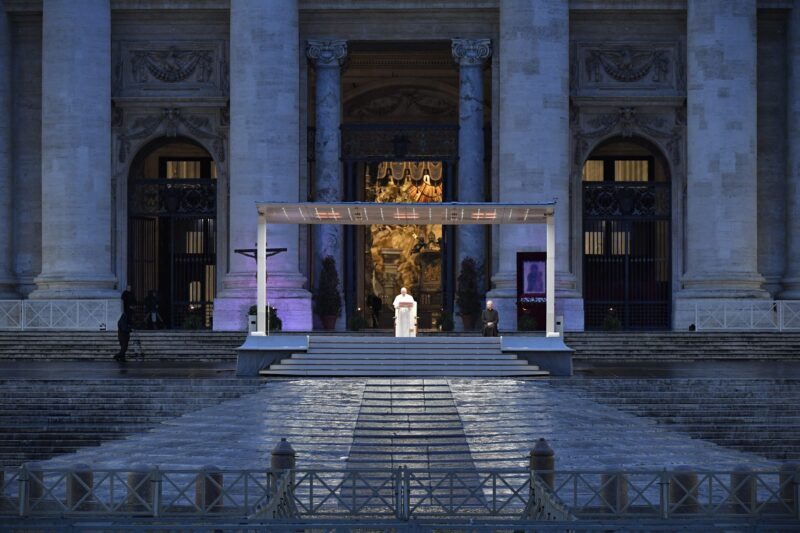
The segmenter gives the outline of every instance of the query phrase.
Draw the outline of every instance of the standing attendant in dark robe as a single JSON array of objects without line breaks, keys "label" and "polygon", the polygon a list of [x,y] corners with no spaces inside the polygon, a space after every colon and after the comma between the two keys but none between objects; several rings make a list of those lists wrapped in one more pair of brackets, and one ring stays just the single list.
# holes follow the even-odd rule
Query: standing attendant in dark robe
[{"label": "standing attendant in dark robe", "polygon": [[498,336],[498,330],[499,314],[497,310],[493,309],[493,302],[489,300],[486,305],[486,309],[482,311],[481,318],[483,326],[483,336],[492,337]]},{"label": "standing attendant in dark robe", "polygon": [[132,322],[134,307],[136,304],[136,300],[135,296],[132,291],[130,285],[128,285],[121,295],[122,305],[122,312],[128,316],[128,320]]},{"label": "standing attendant in dark robe", "polygon": [[126,354],[128,347],[132,330],[132,326],[128,314],[123,312],[117,324],[117,332],[120,349],[114,357],[115,360],[121,363],[126,363]]}]

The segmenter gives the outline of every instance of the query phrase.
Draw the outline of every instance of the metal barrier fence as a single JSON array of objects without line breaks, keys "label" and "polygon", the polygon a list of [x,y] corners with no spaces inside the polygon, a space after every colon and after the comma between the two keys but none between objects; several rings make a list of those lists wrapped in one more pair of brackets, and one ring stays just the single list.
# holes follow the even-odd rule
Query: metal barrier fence
[{"label": "metal barrier fence", "polygon": [[547,520],[560,522],[609,519],[645,521],[730,518],[788,520],[800,525],[800,467],[794,464],[771,471],[736,470],[725,472],[697,472],[684,469],[655,471],[534,471],[526,469],[471,470],[449,469],[416,469],[312,470],[226,470],[210,467],[199,470],[171,470],[137,467],[128,470],[92,469],[83,464],[69,469],[47,469],[27,466],[5,473],[0,481],[0,515],[43,518],[61,516],[90,517],[168,517],[263,520],[418,520],[465,519],[513,521]]},{"label": "metal barrier fence", "polygon": [[800,300],[767,300],[763,301],[753,300],[720,300],[699,303],[695,303],[695,319],[694,323],[697,331],[800,331]]},{"label": "metal barrier fence", "polygon": [[97,331],[101,329],[115,330],[120,313],[120,307],[117,302],[106,300],[0,300],[0,330],[80,330]]}]

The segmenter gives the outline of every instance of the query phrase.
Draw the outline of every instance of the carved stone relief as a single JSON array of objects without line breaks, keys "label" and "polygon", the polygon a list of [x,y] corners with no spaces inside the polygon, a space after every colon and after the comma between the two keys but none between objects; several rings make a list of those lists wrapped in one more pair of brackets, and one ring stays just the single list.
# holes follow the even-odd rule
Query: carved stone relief
[{"label": "carved stone relief", "polygon": [[619,91],[664,91],[682,94],[685,90],[685,68],[681,42],[666,43],[575,43],[571,59],[571,89],[576,93],[614,90]]},{"label": "carved stone relief", "polygon": [[589,149],[600,140],[615,135],[625,138],[640,136],[650,139],[660,145],[674,165],[682,165],[683,144],[685,136],[685,110],[681,107],[656,112],[652,111],[642,111],[634,107],[622,107],[586,112],[573,107],[570,118],[573,141],[573,165],[580,166],[588,155]]},{"label": "carved stone relief", "polygon": [[[164,108],[157,112],[134,115],[127,121],[122,109],[117,108],[114,113],[115,121],[118,123],[115,127],[118,144],[117,159],[119,163],[125,163],[132,154],[132,149],[135,143],[143,142],[159,134],[168,137],[183,135],[203,141],[211,148],[212,155],[218,163],[224,163],[226,156],[226,148],[227,136],[223,128],[217,125],[218,119],[210,114],[191,113],[179,108]],[[222,115],[222,113],[215,110],[210,113]]]},{"label": "carved stone relief", "polygon": [[114,96],[144,96],[156,94],[211,96],[225,96],[228,92],[228,67],[226,45],[221,41],[169,43],[149,43],[124,41],[115,44],[113,53],[112,82],[112,89]]},{"label": "carved stone relief", "polygon": [[398,91],[394,90],[388,93],[370,93],[346,103],[344,112],[346,117],[355,119],[386,118],[408,119],[410,117],[436,117],[457,116],[458,106],[456,99],[450,99],[438,92],[414,88],[409,88]]}]

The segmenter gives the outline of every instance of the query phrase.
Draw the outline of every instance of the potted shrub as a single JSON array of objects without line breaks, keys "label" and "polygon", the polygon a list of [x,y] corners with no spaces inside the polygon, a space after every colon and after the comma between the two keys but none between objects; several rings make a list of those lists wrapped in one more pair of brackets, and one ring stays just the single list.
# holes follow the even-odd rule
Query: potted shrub
[{"label": "potted shrub", "polygon": [[457,280],[456,301],[463,324],[465,330],[473,330],[478,316],[481,310],[481,297],[478,291],[478,276],[477,267],[474,259],[470,257],[465,257],[462,261],[459,275]]},{"label": "potted shrub", "polygon": [[[280,331],[282,328],[282,321],[278,316],[276,308],[272,306],[267,306],[267,325],[269,331]],[[257,305],[253,305],[249,308],[248,315],[249,332],[257,331]]]},{"label": "potted shrub", "polygon": [[339,280],[336,268],[335,260],[332,256],[328,256],[323,259],[321,271],[319,277],[317,290],[314,296],[314,301],[315,311],[322,321],[324,329],[331,330],[335,329],[336,320],[341,314],[342,307],[341,296],[339,289]]},{"label": "potted shrub", "polygon": [[452,314],[443,312],[439,317],[437,321],[438,329],[444,332],[449,332],[453,330],[454,326]]},{"label": "potted shrub", "polygon": [[518,331],[535,331],[538,325],[536,320],[532,315],[526,314],[520,317],[518,321],[517,327]]}]

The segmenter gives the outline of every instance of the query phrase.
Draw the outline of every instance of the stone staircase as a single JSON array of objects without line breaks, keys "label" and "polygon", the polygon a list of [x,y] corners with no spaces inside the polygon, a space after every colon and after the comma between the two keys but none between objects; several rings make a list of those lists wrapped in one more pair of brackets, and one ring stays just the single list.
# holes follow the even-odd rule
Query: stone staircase
[{"label": "stone staircase", "polygon": [[[572,358],[579,362],[635,362],[713,360],[800,360],[800,333],[744,332],[574,332],[565,334],[565,343],[576,351]],[[118,349],[116,332],[54,331],[0,331],[0,360],[108,360]],[[154,331],[141,330],[134,332],[128,354],[138,357],[140,344],[146,361],[177,361],[232,362],[236,360],[236,348],[244,342],[246,332],[167,330]],[[314,338],[327,338],[366,339],[370,342],[385,337],[387,333],[360,332],[347,334],[314,334]],[[465,339],[469,342],[480,342],[481,337],[470,334],[457,334],[427,333],[416,339]],[[503,335],[515,336],[514,332]]]},{"label": "stone staircase", "polygon": [[800,455],[800,379],[671,379],[591,379],[551,380],[552,386],[636,415],[653,419],[658,423],[688,434],[693,437],[707,440],[726,447],[759,454],[770,459],[799,461]]},{"label": "stone staircase", "polygon": [[88,379],[77,380],[0,380],[0,465],[0,469],[17,466],[26,461],[41,460],[57,455],[143,431],[174,417],[258,390],[264,384],[262,379]]},{"label": "stone staircase", "polygon": [[[116,332],[56,331],[0,331],[0,360],[56,360],[109,360],[119,348]],[[244,342],[245,332],[160,330],[154,331],[138,330],[132,334],[128,354],[131,358],[143,355],[146,361],[191,361],[210,362],[235,361],[236,357],[235,349]]]},{"label": "stone staircase", "polygon": [[259,373],[266,376],[400,376],[413,377],[436,376],[505,377],[528,377],[545,376],[549,373],[512,354],[502,353],[499,338],[470,337],[417,337],[413,338],[334,336],[310,336],[307,353],[295,353],[291,357]]},{"label": "stone staircase", "polygon": [[800,360],[800,333],[754,332],[577,332],[565,334],[565,344],[574,349],[573,360],[584,362],[654,362],[708,360]]}]

